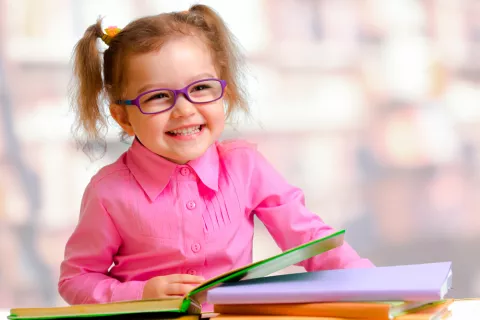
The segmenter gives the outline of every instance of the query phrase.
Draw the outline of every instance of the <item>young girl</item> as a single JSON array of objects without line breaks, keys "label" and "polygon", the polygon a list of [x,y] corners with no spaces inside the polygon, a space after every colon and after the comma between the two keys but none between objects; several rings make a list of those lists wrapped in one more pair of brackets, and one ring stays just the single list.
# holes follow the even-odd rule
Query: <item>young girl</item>
[{"label": "young girl", "polygon": [[[99,21],[87,29],[75,50],[75,74],[78,79],[77,106],[79,125],[93,138],[97,138],[106,121],[102,108],[103,103],[109,104],[111,115],[127,135],[134,137],[131,147],[116,162],[101,169],[91,180],[84,193],[78,224],[67,243],[59,283],[59,293],[70,304],[99,303],[139,299],[160,298],[183,295],[206,279],[252,262],[252,243],[255,215],[262,221],[281,249],[285,250],[335,232],[315,214],[305,208],[302,191],[287,183],[253,146],[243,141],[219,142],[226,118],[235,111],[248,109],[238,79],[240,63],[239,56],[229,31],[219,16],[206,5],[194,5],[188,11],[162,14],[135,20],[122,30],[110,29],[104,34]],[[301,263],[307,271],[338,268],[372,267],[370,260],[360,258],[347,243],[340,247]],[[102,65],[96,44],[99,37],[110,47],[104,52]]]}]

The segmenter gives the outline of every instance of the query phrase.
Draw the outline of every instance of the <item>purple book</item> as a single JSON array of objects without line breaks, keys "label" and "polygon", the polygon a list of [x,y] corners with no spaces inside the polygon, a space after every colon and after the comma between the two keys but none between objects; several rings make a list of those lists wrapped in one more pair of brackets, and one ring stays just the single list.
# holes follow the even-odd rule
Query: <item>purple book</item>
[{"label": "purple book", "polygon": [[452,279],[452,262],[440,262],[438,263],[431,263],[370,268],[343,269],[280,275],[224,284],[210,290],[207,294],[207,302],[214,304],[256,304],[279,303],[299,303],[345,301],[433,301],[443,299],[451,287]]}]

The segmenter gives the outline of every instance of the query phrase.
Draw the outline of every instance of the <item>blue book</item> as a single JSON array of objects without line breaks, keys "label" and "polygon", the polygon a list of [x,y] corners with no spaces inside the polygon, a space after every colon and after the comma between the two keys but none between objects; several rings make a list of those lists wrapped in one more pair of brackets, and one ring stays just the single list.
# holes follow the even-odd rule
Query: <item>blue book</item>
[{"label": "blue book", "polygon": [[370,268],[343,269],[298,273],[260,278],[232,283],[225,283],[207,292],[207,302],[213,304],[256,304],[279,303],[299,303],[349,301],[433,301],[442,300],[451,288],[452,282],[452,262],[440,262],[420,264],[391,266]]}]

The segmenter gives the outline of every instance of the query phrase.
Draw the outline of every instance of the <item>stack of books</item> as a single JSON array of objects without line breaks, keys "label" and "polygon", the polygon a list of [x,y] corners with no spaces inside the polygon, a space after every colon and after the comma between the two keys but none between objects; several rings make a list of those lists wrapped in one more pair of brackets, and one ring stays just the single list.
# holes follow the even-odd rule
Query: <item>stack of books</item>
[{"label": "stack of books", "polygon": [[[23,308],[11,309],[8,318],[12,320],[35,320],[83,318],[111,320],[130,319],[135,320],[152,319],[176,319],[189,320],[205,318],[238,320],[283,319],[333,320],[350,319],[396,319],[400,320],[443,319],[447,316],[452,300],[446,299],[446,295],[452,284],[452,273],[451,262],[445,262],[372,268],[368,269],[346,269],[311,272],[274,276],[270,275],[285,268],[342,245],[344,241],[344,229],[326,237],[312,241],[269,258],[226,273],[205,282],[181,298],[154,300],[129,301],[112,303],[79,305],[47,308]],[[214,313],[202,313],[201,306],[204,301],[214,305]]]},{"label": "stack of books", "polygon": [[224,284],[207,292],[207,301],[214,305],[214,312],[218,313],[218,319],[260,319],[265,316],[282,316],[282,319],[297,319],[302,316],[308,319],[370,319],[385,320],[442,319],[447,317],[452,300],[445,298],[452,284],[452,273],[451,262],[379,267],[368,269],[349,269],[312,272],[283,275]]}]

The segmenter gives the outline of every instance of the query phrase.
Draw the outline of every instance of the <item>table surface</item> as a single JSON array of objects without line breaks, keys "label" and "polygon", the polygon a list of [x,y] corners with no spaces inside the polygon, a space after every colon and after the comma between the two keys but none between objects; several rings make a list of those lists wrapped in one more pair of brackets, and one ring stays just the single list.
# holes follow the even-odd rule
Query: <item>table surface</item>
[{"label": "table surface", "polygon": [[[477,315],[480,315],[480,299],[472,300],[467,299],[465,300],[460,300],[454,301],[450,308],[452,312],[452,317],[448,320],[465,320],[480,319]],[[9,309],[0,309],[0,320],[6,320],[9,313]]]},{"label": "table surface", "polygon": [[471,300],[465,299],[467,300],[460,300],[454,301],[450,308],[452,312],[452,316],[449,320],[464,320],[477,319],[480,314],[480,299]]}]

